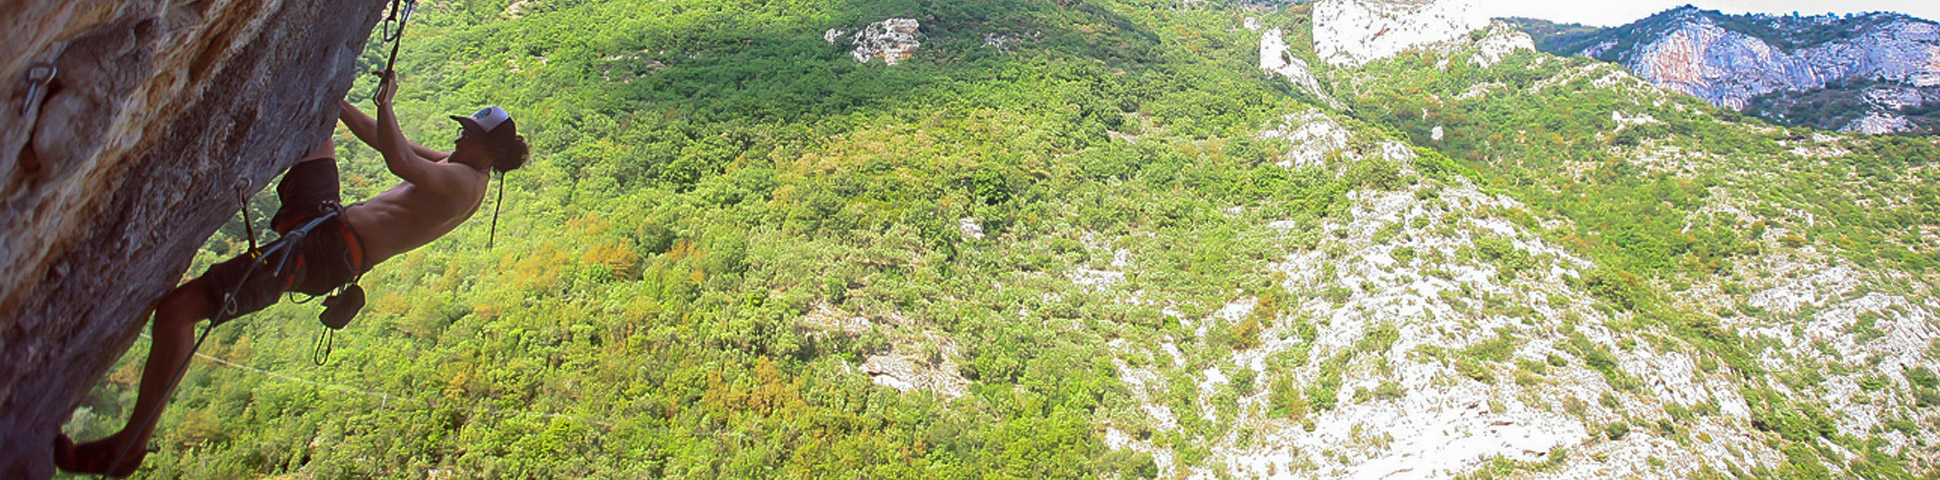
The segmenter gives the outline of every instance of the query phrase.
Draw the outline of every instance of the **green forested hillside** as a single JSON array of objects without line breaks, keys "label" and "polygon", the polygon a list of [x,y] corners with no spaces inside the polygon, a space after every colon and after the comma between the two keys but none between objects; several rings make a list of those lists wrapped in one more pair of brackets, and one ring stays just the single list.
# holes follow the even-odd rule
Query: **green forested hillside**
[{"label": "green forested hillside", "polygon": [[[338,340],[327,367],[309,366],[316,306],[285,304],[220,329],[203,353],[309,380],[392,395],[390,400],[203,364],[192,369],[165,420],[148,472],[156,476],[222,477],[297,472],[324,478],[431,475],[538,477],[966,477],[993,473],[1025,477],[1151,473],[1151,459],[1106,452],[1093,429],[1102,407],[1125,402],[1109,366],[1092,354],[1107,337],[1151,335],[1165,324],[1150,308],[1042,302],[1042,272],[1091,261],[1078,241],[1084,231],[1112,237],[1159,229],[1196,232],[1154,283],[1213,293],[1241,283],[1242,239],[1226,238],[1218,207],[1296,193],[1280,169],[1255,169],[1251,129],[1294,101],[1251,68],[1253,41],[1226,29],[1238,12],[1090,2],[862,2],[615,1],[526,3],[516,20],[498,14],[507,2],[426,3],[400,57],[400,118],[412,138],[436,147],[455,135],[446,115],[496,103],[515,113],[536,154],[530,166],[509,176],[496,249],[485,249],[485,218],[365,276],[371,305]],[[956,344],[973,393],[959,402],[878,387],[853,370],[868,354],[901,348],[896,334],[825,335],[797,325],[814,304],[872,317],[904,316]],[[892,17],[923,18],[924,47],[904,65],[858,64],[821,33]],[[373,195],[394,182],[372,151],[339,134],[348,200]],[[137,362],[124,361],[77,423],[93,435],[124,418]],[[983,32],[1042,31],[1042,39],[1005,52],[981,45]],[[217,236],[191,272],[242,249],[234,224]],[[1044,329],[1052,321],[1109,326],[1107,332]],[[960,218],[974,218],[987,234],[981,241],[960,234]],[[1111,130],[1140,137],[1137,145],[1108,141]],[[275,199],[264,192],[253,209],[272,211]],[[1348,180],[1314,179],[1337,193]],[[1045,313],[1019,319],[1018,306]],[[1335,200],[1309,201],[1319,213]]]},{"label": "green forested hillside", "polygon": [[[1691,446],[1697,430],[1742,432],[1778,458],[1733,471],[1676,464],[1660,472],[1762,476],[1931,474],[1936,392],[1931,370],[1867,371],[1865,358],[1806,357],[1757,329],[1808,323],[1810,313],[1758,306],[1748,295],[1785,281],[1773,255],[1794,253],[1866,271],[1872,289],[1907,297],[1871,340],[1902,338],[1890,323],[1930,309],[1936,250],[1932,141],[1889,137],[1856,140],[1767,126],[1629,81],[1607,83],[1614,67],[1524,51],[1488,69],[1423,53],[1321,75],[1352,111],[1322,109],[1258,67],[1260,32],[1241,27],[1250,16],[1268,27],[1306,25],[1308,7],[1114,0],[841,1],[751,2],[737,0],[425,1],[400,54],[399,118],[408,136],[437,148],[456,136],[448,115],[495,103],[514,113],[534,159],[508,178],[494,248],[488,248],[485,212],[445,238],[379,266],[363,280],[371,301],[321,367],[311,364],[318,306],[286,303],[219,328],[202,352],[241,367],[198,360],[164,417],[143,475],[159,478],[1170,478],[1197,474],[1339,476],[1389,444],[1356,428],[1342,448],[1299,447],[1269,475],[1234,465],[1247,452],[1374,417],[1361,410],[1460,387],[1500,390],[1490,399],[1581,420],[1589,438],[1532,464],[1485,458],[1461,473],[1493,475],[1611,461],[1599,448],[1654,434]],[[1367,248],[1450,282],[1429,301],[1457,305],[1452,333],[1349,307],[1386,295],[1389,279],[1346,280]],[[1627,369],[1638,352],[1687,354],[1750,409],[1748,420],[1731,420],[1728,401],[1653,402],[1650,372]],[[125,421],[147,343],[138,341],[67,426],[82,439],[102,436]],[[888,17],[920,20],[922,46],[903,64],[859,63],[823,32],[851,32]],[[1864,436],[1842,431],[1829,404],[1791,397],[1831,377],[1864,378],[1883,426]],[[367,198],[395,184],[374,152],[339,132],[346,201]],[[1321,123],[1349,132],[1315,164],[1278,165],[1307,147],[1263,132]],[[215,234],[187,275],[246,248],[240,223]],[[1612,386],[1600,395],[1556,401],[1536,389],[1581,382]],[[1391,199],[1435,212],[1386,223],[1374,204]],[[261,219],[276,208],[267,191],[250,206]],[[1934,361],[1929,344],[1894,365]],[[906,393],[877,378],[921,379]],[[364,62],[377,66],[388,51],[373,42]],[[1459,237],[1445,254],[1422,238]],[[1286,266],[1321,258],[1323,275]],[[987,34],[1026,39],[997,49]],[[1912,447],[1886,452],[1892,431]],[[1827,161],[1814,148],[1847,152]]]}]

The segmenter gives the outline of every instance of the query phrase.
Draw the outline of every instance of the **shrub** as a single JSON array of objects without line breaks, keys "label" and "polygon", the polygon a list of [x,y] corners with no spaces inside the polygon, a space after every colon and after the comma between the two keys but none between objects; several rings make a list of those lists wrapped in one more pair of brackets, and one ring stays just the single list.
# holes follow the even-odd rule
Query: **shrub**
[{"label": "shrub", "polygon": [[1630,429],[1626,422],[1619,421],[1608,425],[1604,428],[1604,434],[1611,440],[1620,440],[1629,434]]}]

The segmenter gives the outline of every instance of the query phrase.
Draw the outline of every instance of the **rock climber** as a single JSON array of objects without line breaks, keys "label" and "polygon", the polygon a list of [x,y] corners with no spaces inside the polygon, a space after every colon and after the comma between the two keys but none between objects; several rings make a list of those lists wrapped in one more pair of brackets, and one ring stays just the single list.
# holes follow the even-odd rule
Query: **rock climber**
[{"label": "rock climber", "polygon": [[153,306],[152,346],[140,382],[140,392],[130,420],[119,432],[93,442],[76,445],[63,433],[54,439],[55,464],[71,473],[97,473],[119,478],[133,473],[146,455],[146,446],[174,385],[176,374],[192,353],[194,324],[204,319],[220,322],[273,305],[285,290],[320,296],[347,284],[379,262],[422,246],[453,230],[481,207],[492,168],[502,173],[522,167],[529,149],[509,115],[497,106],[486,107],[469,116],[452,116],[463,127],[452,151],[435,151],[404,138],[391,105],[397,86],[395,72],[384,71],[376,95],[377,117],[373,118],[345,99],[340,101],[340,120],[357,138],[380,152],[390,172],[404,182],[363,202],[340,208],[335,146],[327,136],[287,172],[277,189],[281,205],[271,224],[280,233],[336,210],[337,214],[289,246],[292,256],[280,273],[250,263],[261,261],[252,252],[210,267],[203,275],[171,290]]}]

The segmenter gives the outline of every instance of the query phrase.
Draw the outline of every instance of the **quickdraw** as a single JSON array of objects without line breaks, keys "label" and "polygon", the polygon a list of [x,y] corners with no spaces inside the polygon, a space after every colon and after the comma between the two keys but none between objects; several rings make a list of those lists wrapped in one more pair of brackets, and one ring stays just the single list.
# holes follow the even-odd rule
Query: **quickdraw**
[{"label": "quickdraw", "polygon": [[[393,72],[396,59],[400,49],[404,29],[416,8],[417,0],[394,0],[390,12],[380,24],[382,41],[392,44],[392,48],[384,71],[372,73],[379,74],[385,72]],[[374,92],[373,97],[374,103],[378,96]],[[384,87],[380,81],[379,90]]]}]

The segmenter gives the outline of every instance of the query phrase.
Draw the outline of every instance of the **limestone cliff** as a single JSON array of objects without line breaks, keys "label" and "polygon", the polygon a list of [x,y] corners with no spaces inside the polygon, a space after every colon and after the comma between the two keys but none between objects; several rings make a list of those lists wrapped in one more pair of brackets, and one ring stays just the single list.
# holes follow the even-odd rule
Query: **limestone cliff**
[{"label": "limestone cliff", "polygon": [[350,2],[249,0],[173,1],[67,0],[8,0],[0,9],[6,28],[0,38],[9,48],[0,61],[0,178],[0,360],[0,478],[43,478],[52,474],[49,442],[76,402],[144,327],[143,309],[179,281],[197,246],[235,210],[238,191],[256,192],[332,129],[337,102],[356,76],[355,59],[386,3],[376,0]]},{"label": "limestone cliff", "polygon": [[[1673,90],[1699,97],[1719,106],[1747,111],[1782,123],[1881,133],[1909,129],[1904,106],[1870,101],[1876,82],[1893,87],[1932,89],[1940,86],[1940,24],[1899,14],[1879,13],[1856,16],[1809,16],[1729,15],[1688,6],[1667,11],[1625,26],[1599,30],[1560,28],[1537,21],[1519,20],[1527,29],[1564,31],[1543,40],[1543,50],[1564,55],[1585,55],[1621,64],[1641,77]],[[1799,101],[1815,93],[1830,90],[1844,92],[1831,102]]]}]

